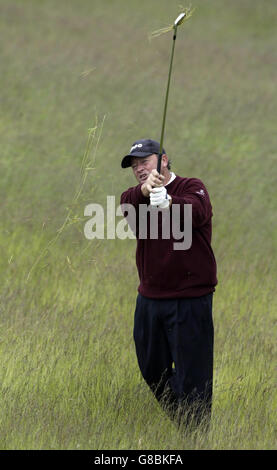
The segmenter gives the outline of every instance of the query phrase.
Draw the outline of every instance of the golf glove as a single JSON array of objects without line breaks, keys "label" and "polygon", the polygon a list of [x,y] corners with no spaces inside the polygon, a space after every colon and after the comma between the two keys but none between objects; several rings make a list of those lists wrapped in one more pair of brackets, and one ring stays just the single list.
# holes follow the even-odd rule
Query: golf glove
[{"label": "golf glove", "polygon": [[167,194],[167,189],[163,186],[161,187],[157,187],[153,188],[150,194],[150,202],[151,206],[156,206],[162,209],[170,207],[169,206],[171,197]]}]

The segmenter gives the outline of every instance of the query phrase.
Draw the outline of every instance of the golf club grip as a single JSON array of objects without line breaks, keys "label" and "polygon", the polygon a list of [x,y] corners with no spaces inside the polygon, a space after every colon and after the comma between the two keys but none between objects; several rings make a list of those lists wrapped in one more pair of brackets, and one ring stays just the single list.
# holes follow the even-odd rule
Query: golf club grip
[{"label": "golf club grip", "polygon": [[158,173],[160,173],[161,168],[161,164],[162,154],[159,154],[158,156],[157,169]]}]

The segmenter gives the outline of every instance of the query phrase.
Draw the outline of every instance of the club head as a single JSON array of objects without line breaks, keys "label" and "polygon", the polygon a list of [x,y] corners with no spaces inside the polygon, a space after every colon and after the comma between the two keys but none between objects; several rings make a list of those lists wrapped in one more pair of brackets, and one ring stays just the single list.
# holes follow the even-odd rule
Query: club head
[{"label": "club head", "polygon": [[186,18],[186,13],[181,13],[176,19],[174,23],[175,26],[179,26],[184,20],[185,16]]}]

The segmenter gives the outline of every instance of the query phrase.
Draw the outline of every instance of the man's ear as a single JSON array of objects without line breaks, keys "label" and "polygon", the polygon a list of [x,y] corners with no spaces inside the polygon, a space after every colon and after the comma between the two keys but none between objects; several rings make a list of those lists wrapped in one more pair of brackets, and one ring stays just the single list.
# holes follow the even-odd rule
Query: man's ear
[{"label": "man's ear", "polygon": [[162,156],[162,160],[163,166],[167,167],[168,163],[168,158],[166,154],[163,154]]}]

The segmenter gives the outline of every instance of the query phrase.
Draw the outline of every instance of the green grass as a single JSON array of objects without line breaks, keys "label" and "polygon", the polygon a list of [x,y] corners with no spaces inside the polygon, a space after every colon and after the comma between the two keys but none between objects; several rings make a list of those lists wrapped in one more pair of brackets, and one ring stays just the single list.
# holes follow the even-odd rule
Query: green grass
[{"label": "green grass", "polygon": [[[276,9],[274,0],[233,2],[225,0],[195,1],[196,10],[191,20],[179,31],[175,54],[164,145],[173,163],[173,169],[178,175],[200,177],[208,188],[213,206],[213,246],[218,264],[218,285],[214,299],[215,347],[214,400],[210,431],[180,432],[161,410],[140,376],[132,338],[133,316],[138,281],[135,263],[135,240],[86,240],[83,233],[85,205],[91,202],[106,204],[106,195],[115,195],[117,204],[122,190],[135,184],[132,174],[120,168],[121,158],[136,139],[148,136],[159,139],[171,43],[171,33],[149,41],[147,34],[170,23],[177,15],[179,2],[155,1],[103,2],[99,0],[66,1],[2,0],[0,7],[1,110],[0,115],[1,148],[0,313],[1,388],[0,449],[276,449],[276,316],[276,143]],[[88,129],[95,126],[96,131],[87,152]],[[84,155],[90,171],[81,172]],[[68,220],[61,233],[56,232]]]}]

